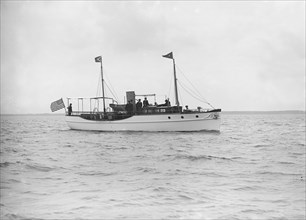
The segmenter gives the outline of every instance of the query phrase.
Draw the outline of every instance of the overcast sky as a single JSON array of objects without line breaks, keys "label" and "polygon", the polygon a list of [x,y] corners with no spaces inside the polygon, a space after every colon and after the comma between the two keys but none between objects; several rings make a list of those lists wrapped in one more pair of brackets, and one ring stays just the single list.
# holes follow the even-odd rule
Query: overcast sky
[{"label": "overcast sky", "polygon": [[[95,57],[102,55],[105,78],[108,85],[114,89],[120,102],[124,101],[125,91],[133,90],[138,94],[156,93],[159,103],[169,96],[172,105],[174,102],[172,61],[161,56],[172,51],[177,65],[177,76],[179,83],[179,96],[181,104],[194,108],[198,106],[207,107],[191,96],[180,86],[195,88],[216,108],[232,111],[249,110],[305,110],[305,1],[168,1],[164,2],[152,1],[38,1],[1,1],[1,113],[50,113],[50,102],[60,98],[73,97],[91,97],[97,95],[100,72],[100,64],[93,61]],[[107,97],[112,95],[107,91]]]}]

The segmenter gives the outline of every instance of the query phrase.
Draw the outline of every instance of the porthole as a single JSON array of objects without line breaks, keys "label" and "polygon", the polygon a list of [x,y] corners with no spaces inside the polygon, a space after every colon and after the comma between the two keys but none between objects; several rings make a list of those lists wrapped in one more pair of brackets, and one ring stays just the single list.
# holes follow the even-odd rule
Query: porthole
[{"label": "porthole", "polygon": [[197,118],[200,116],[196,115],[196,119]]},{"label": "porthole", "polygon": [[169,117],[168,115],[168,119],[171,119],[170,115]]},{"label": "porthole", "polygon": [[184,116],[181,116],[182,119],[184,119]]}]

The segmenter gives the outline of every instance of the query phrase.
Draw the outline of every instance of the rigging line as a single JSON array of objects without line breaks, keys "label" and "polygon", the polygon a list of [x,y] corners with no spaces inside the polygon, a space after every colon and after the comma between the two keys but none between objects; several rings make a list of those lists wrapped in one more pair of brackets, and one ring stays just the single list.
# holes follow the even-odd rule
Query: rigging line
[{"label": "rigging line", "polygon": [[192,83],[186,76],[181,69],[177,66],[177,67],[184,77],[189,83],[193,88],[194,89],[197,94],[198,92],[198,94],[201,98],[205,99],[203,96]]},{"label": "rigging line", "polygon": [[116,93],[110,86],[112,85],[109,86],[107,82],[105,80],[104,82],[110,92],[117,101],[118,99],[116,95]]},{"label": "rigging line", "polygon": [[179,69],[180,73],[182,73],[182,74],[189,84],[193,87],[194,91],[192,92],[198,93],[198,94],[201,98],[205,99],[202,95],[192,83],[187,77],[182,70],[182,68],[181,70],[178,66],[177,68]]},{"label": "rigging line", "polygon": [[[198,96],[199,99],[205,100],[206,103],[207,101],[206,99],[199,91],[186,76],[180,68],[178,68],[184,77],[192,88],[188,87],[190,86],[184,85],[186,86],[184,87],[189,89],[189,92],[193,93],[193,94]],[[181,82],[182,84],[182,81]]]},{"label": "rigging line", "polygon": [[[178,67],[178,68],[182,74],[189,83],[198,94],[197,93],[198,97],[197,100],[198,98],[198,100],[207,104],[213,108],[214,108],[202,95],[197,89],[191,82],[184,74],[182,70]],[[189,94],[193,96],[194,98],[194,95],[190,94],[191,92],[195,92],[194,91],[186,86],[186,87],[185,89],[182,85],[182,81],[181,83],[180,81],[182,88],[186,90],[187,87],[190,91],[189,90]]]},{"label": "rigging line", "polygon": [[193,93],[191,92],[189,88],[184,85],[183,84],[181,81],[178,81],[180,86],[181,86],[182,90],[183,88],[185,92],[186,92],[194,98],[199,101],[202,102],[206,103],[208,101],[201,99]]},{"label": "rigging line", "polygon": [[183,106],[183,104],[184,102],[180,92],[178,94],[180,101],[181,106]]},{"label": "rigging line", "polygon": [[[187,87],[184,87],[182,84],[182,82],[180,82],[182,86],[183,90],[184,88],[186,92],[190,92],[188,93],[192,96],[199,101],[208,105],[214,109],[214,108],[205,98],[197,96],[197,98],[194,93],[193,95],[190,91],[191,90]],[[188,90],[189,89],[189,91]]]},{"label": "rigging line", "polygon": [[203,103],[207,104],[213,108],[214,110],[214,108],[209,102],[202,100],[197,97],[196,97],[191,93],[182,85],[180,81],[178,81],[181,87],[190,95],[194,98]]},{"label": "rigging line", "polygon": [[214,108],[210,103],[205,100],[201,99],[199,99],[199,97],[194,96],[194,94],[189,91],[188,90],[188,89],[183,86],[180,81],[178,81],[181,87],[190,95],[197,100],[208,105],[214,109]]},{"label": "rigging line", "polygon": [[193,89],[191,89],[187,86],[181,81],[179,81],[182,88],[185,88],[183,89],[188,90],[189,93],[192,93],[193,97],[197,97],[198,100],[201,100],[201,102],[207,102],[207,100],[206,99],[202,97],[197,94],[194,94],[192,90]]},{"label": "rigging line", "polygon": [[111,88],[109,88],[109,89],[113,95],[116,99],[117,100],[119,101],[117,94],[114,88],[110,82],[110,81],[107,74],[105,72],[105,75],[109,83]]},{"label": "rigging line", "polygon": [[119,99],[117,98],[115,94],[114,96],[114,94],[110,88],[109,87],[107,83],[105,81],[105,84],[109,90],[112,95],[116,98],[117,101]]}]

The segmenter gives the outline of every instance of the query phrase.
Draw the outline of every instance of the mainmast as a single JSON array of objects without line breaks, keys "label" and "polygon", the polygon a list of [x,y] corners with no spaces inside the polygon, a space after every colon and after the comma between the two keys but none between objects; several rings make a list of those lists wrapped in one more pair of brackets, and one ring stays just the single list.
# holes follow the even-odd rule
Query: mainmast
[{"label": "mainmast", "polygon": [[106,112],[105,105],[105,100],[104,85],[103,70],[102,61],[102,57],[100,56],[95,58],[95,62],[100,62],[101,64],[101,72],[102,88],[102,94],[103,106],[103,110],[104,116]]},{"label": "mainmast", "polygon": [[174,84],[175,92],[176,104],[179,108],[178,92],[177,85],[176,70],[175,65],[175,61],[173,57],[173,61],[174,75]]},{"label": "mainmast", "polygon": [[174,81],[175,97],[175,101],[178,108],[179,106],[178,94],[177,83],[176,72],[175,63],[175,59],[173,58],[173,54],[171,51],[169,54],[165,55],[163,55],[163,57],[168,58],[173,60],[174,77]]}]

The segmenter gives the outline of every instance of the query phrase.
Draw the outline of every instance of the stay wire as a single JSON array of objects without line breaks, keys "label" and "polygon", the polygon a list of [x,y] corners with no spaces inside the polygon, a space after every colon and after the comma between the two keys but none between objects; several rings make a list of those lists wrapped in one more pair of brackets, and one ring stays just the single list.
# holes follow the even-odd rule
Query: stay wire
[{"label": "stay wire", "polygon": [[[206,100],[207,103],[207,101],[199,91],[192,83],[187,77],[181,69],[177,66],[177,67],[180,72],[184,77],[187,81],[192,87],[194,90],[194,91],[192,92],[197,93],[198,96],[202,98],[200,99]],[[190,90],[192,91],[191,88]]]},{"label": "stay wire", "polygon": [[105,75],[107,79],[110,86],[110,88],[108,85],[108,89],[109,89],[111,93],[118,102],[119,100],[117,94],[114,88],[110,82],[110,81],[107,74],[105,72]]},{"label": "stay wire", "polygon": [[185,92],[186,92],[191,96],[197,100],[203,103],[207,104],[214,109],[214,108],[210,103],[205,100],[199,99],[199,97],[197,97],[184,86],[183,85],[179,80],[178,82]]},{"label": "stay wire", "polygon": [[181,81],[179,79],[178,81],[180,85],[186,92],[187,89],[189,94],[192,94],[193,97],[202,102],[205,102],[206,104],[207,100],[205,99],[204,99],[196,94],[194,94],[192,90]]},{"label": "stay wire", "polygon": [[105,84],[109,90],[112,95],[113,95],[116,100],[118,100],[116,96],[112,91],[106,82],[105,83]]}]

